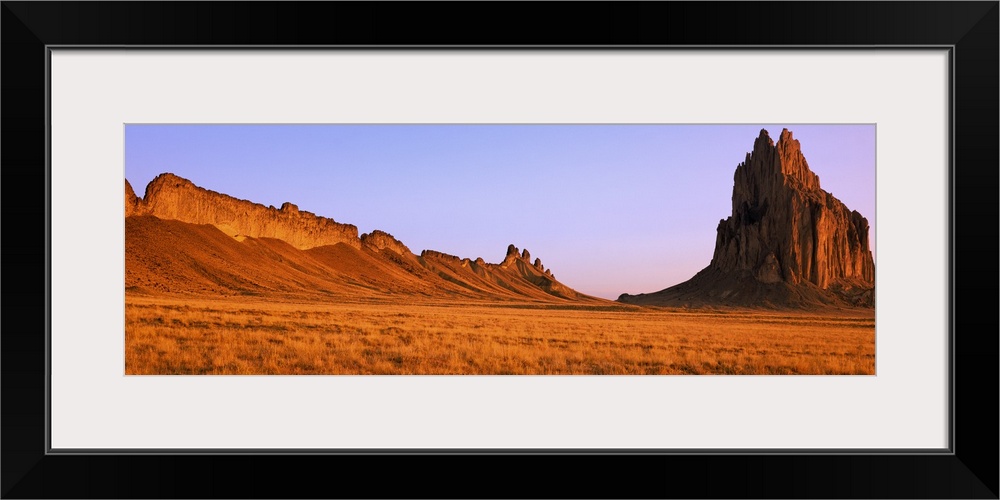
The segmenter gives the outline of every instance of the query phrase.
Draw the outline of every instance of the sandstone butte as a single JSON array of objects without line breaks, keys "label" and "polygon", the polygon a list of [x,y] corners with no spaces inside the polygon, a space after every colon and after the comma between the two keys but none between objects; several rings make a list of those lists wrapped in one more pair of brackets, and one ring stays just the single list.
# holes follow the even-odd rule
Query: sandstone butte
[{"label": "sandstone butte", "polygon": [[714,254],[710,264],[688,281],[654,293],[634,295],[622,294],[618,301],[635,304],[680,306],[721,305],[779,307],[846,306],[874,307],[875,267],[869,244],[869,224],[867,219],[821,188],[819,177],[811,171],[799,143],[788,130],[784,128],[776,145],[766,130],[762,130],[754,143],[753,149],[736,168],[732,196],[732,214],[718,224]]},{"label": "sandstone butte", "polygon": [[[499,265],[424,249],[418,256],[389,233],[377,230],[359,236],[357,227],[303,211],[287,201],[279,209],[208,190],[174,174],[164,173],[151,180],[142,199],[135,194],[129,182],[125,180],[126,256],[126,287],[134,293],[157,293],[168,290],[190,293],[247,293],[258,295],[278,291],[306,293],[310,289],[398,292],[429,295],[440,294],[477,298],[523,298],[542,300],[566,300],[607,303],[604,299],[585,296],[558,282],[537,257],[532,263],[530,253],[511,244]],[[207,228],[230,237],[227,241],[206,232]],[[275,239],[295,250],[276,246]],[[249,247],[237,242],[254,243]]]},{"label": "sandstone butte", "polygon": [[358,248],[361,243],[356,226],[342,223],[304,211],[299,211],[296,205],[287,202],[277,209],[201,188],[190,181],[170,173],[159,174],[148,184],[143,198],[139,200],[126,179],[125,216],[151,215],[161,218],[196,224],[210,224],[232,237],[268,237],[282,240],[300,249],[344,243]]}]

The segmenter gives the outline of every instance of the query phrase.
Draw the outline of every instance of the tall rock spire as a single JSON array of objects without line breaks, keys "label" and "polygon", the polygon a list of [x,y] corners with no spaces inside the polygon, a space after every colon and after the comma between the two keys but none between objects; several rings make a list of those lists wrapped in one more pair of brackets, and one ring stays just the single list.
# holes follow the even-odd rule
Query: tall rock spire
[{"label": "tall rock spire", "polygon": [[852,211],[831,194],[821,189],[818,176],[810,170],[797,141],[786,128],[776,145],[772,144],[766,131],[762,130],[753,150],[737,168],[734,178],[732,215],[718,225],[715,251],[711,266],[723,271],[748,270],[764,282],[783,281],[794,284],[806,281],[825,289],[837,279],[846,279],[869,285],[874,284],[874,265],[868,239],[869,223],[858,212]]},{"label": "tall rock spire", "polygon": [[624,294],[618,299],[625,302],[658,304],[705,303],[737,303],[741,305],[754,305],[755,300],[804,303],[811,301],[836,302],[847,293],[847,303],[854,305],[871,305],[875,278],[874,262],[869,244],[869,224],[867,219],[821,188],[819,177],[811,171],[798,142],[786,128],[775,145],[766,130],[761,130],[752,150],[735,169],[732,197],[732,214],[718,224],[715,249],[711,264],[689,281],[655,293],[633,296]]}]

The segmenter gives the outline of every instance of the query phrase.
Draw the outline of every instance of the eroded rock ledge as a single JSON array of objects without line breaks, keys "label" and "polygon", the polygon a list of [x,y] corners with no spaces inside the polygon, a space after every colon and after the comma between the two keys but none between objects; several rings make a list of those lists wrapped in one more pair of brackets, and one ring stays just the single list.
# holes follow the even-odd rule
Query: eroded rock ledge
[{"label": "eroded rock ledge", "polygon": [[[389,233],[377,230],[359,236],[357,227],[301,210],[289,201],[276,208],[237,198],[200,187],[188,180],[171,173],[162,173],[147,185],[143,198],[138,198],[129,182],[125,180],[125,217],[151,215],[160,218],[196,224],[209,224],[237,239],[244,237],[280,239],[300,249],[306,249],[343,243],[359,249],[363,246],[379,251],[388,250],[403,256],[414,256],[409,248]],[[525,249],[521,254],[515,245],[510,245],[501,266],[523,261],[541,273],[553,278],[552,272],[542,266],[540,259],[530,262],[530,253]],[[429,256],[469,264],[474,261],[432,250],[423,250],[421,257]],[[481,266],[488,265],[482,258],[476,258],[475,264]]]},{"label": "eroded rock ledge", "polygon": [[199,187],[187,180],[170,173],[164,173],[153,179],[147,186],[143,198],[137,198],[126,180],[126,216],[137,215],[151,215],[161,218],[197,224],[211,224],[230,236],[237,237],[272,238],[280,239],[300,249],[344,243],[356,248],[361,246],[357,226],[337,222],[329,218],[317,216],[311,212],[300,211],[296,205],[286,202],[279,209],[262,205]]}]

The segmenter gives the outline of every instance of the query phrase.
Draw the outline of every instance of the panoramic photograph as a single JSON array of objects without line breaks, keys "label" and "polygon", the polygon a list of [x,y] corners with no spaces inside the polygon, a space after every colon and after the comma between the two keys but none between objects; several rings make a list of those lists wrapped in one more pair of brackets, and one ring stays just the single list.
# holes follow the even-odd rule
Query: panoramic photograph
[{"label": "panoramic photograph", "polygon": [[691,125],[555,125],[126,124],[124,190],[125,280],[124,372],[128,375],[875,375],[875,288],[875,125],[791,124]]}]

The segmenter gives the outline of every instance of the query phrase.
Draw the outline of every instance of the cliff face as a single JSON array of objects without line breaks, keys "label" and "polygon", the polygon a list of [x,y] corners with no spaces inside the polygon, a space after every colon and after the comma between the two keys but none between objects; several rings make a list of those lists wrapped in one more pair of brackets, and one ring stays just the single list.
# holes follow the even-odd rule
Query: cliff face
[{"label": "cliff face", "polygon": [[136,214],[141,211],[140,207],[141,201],[134,192],[132,187],[129,182],[125,179],[125,216],[128,217]]},{"label": "cliff face", "polygon": [[363,234],[360,238],[362,244],[378,250],[389,250],[395,253],[405,256],[410,256],[412,253],[409,248],[390,234],[380,230],[375,230],[370,233]]},{"label": "cliff face", "polygon": [[807,307],[820,304],[872,307],[875,272],[873,259],[869,244],[869,225],[867,219],[821,188],[818,176],[811,171],[797,140],[785,128],[776,145],[764,129],[755,141],[753,149],[736,168],[732,196],[732,215],[718,224],[715,248],[712,263],[689,281],[652,294],[622,295],[618,300],[630,303],[665,305],[709,304],[751,306],[759,305]]},{"label": "cliff face", "polygon": [[295,205],[285,202],[279,210],[198,187],[190,181],[169,173],[158,176],[148,184],[144,197],[130,210],[128,200],[128,193],[131,189],[126,180],[126,215],[151,215],[161,218],[197,224],[211,224],[230,236],[264,237],[280,239],[300,249],[343,243],[358,248],[361,244],[356,226],[342,223],[304,211],[299,211]]},{"label": "cliff face", "polygon": [[481,257],[473,260],[426,249],[418,256],[392,235],[379,229],[359,236],[357,227],[305,212],[288,202],[276,209],[207,190],[173,174],[160,174],[147,187],[144,199],[136,196],[127,180],[125,184],[126,244],[126,287],[136,293],[192,293],[308,296],[315,294],[382,297],[397,294],[437,298],[445,297],[478,300],[525,300],[543,302],[579,301],[604,304],[606,300],[582,295],[557,281],[537,258],[532,264],[529,252],[510,245],[501,264],[486,263]]},{"label": "cliff face", "polygon": [[786,282],[792,284],[809,282],[824,290],[842,279],[860,285],[874,285],[874,265],[869,243],[869,223],[861,214],[848,208],[834,196],[820,188],[819,178],[810,170],[799,143],[786,128],[782,133],[776,146],[764,130],[754,143],[754,149],[736,169],[732,199],[732,215],[718,225],[716,245],[711,267],[724,271],[747,270],[764,283]]}]

